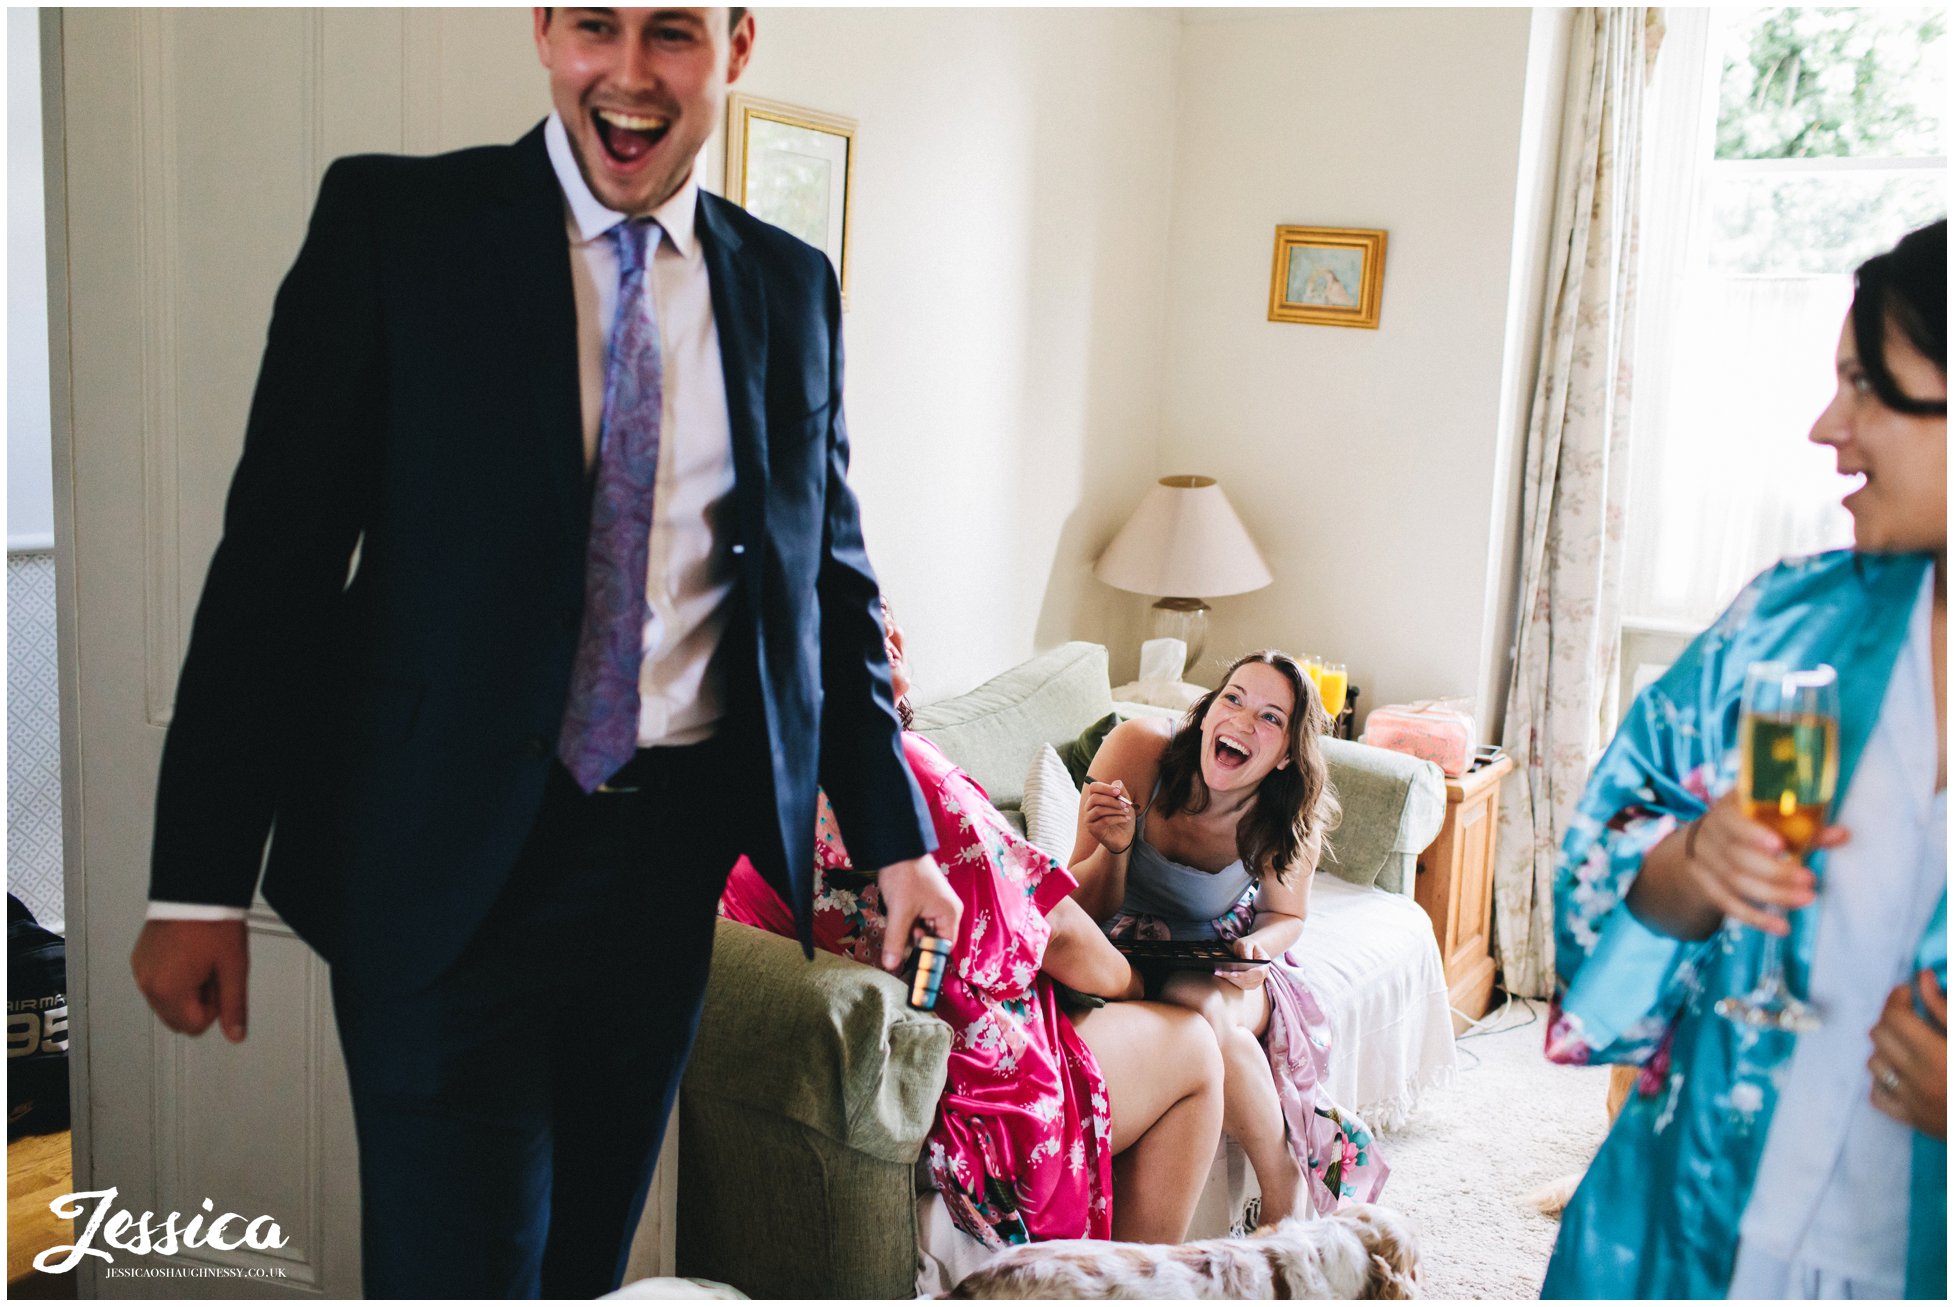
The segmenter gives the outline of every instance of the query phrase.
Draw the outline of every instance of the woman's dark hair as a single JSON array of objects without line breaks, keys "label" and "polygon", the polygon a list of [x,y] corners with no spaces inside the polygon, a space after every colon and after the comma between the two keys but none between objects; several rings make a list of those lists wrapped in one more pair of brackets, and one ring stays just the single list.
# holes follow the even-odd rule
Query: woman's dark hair
[{"label": "woman's dark hair", "polygon": [[1946,363],[1947,222],[1945,218],[1907,234],[1893,249],[1867,260],[1855,272],[1855,294],[1851,309],[1852,334],[1860,366],[1876,397],[1890,410],[1916,416],[1945,416],[1946,401],[1915,398],[1902,393],[1884,357],[1888,323],[1945,375]]},{"label": "woman's dark hair", "polygon": [[[896,698],[895,708],[902,730],[913,730],[914,709],[907,694]],[[888,629],[894,622],[892,607],[885,596],[879,596],[882,622],[886,639]]]},{"label": "woman's dark hair", "polygon": [[1277,650],[1262,650],[1239,658],[1229,669],[1220,689],[1208,692],[1191,706],[1162,756],[1158,802],[1163,814],[1204,812],[1211,797],[1201,772],[1202,726],[1208,711],[1240,667],[1255,662],[1275,670],[1289,682],[1296,708],[1289,716],[1288,737],[1289,767],[1272,770],[1260,783],[1252,806],[1237,826],[1237,851],[1248,871],[1258,879],[1270,868],[1280,883],[1300,858],[1308,861],[1306,871],[1313,871],[1324,834],[1336,827],[1342,811],[1329,782],[1319,740],[1332,726],[1313,683],[1296,659]]}]

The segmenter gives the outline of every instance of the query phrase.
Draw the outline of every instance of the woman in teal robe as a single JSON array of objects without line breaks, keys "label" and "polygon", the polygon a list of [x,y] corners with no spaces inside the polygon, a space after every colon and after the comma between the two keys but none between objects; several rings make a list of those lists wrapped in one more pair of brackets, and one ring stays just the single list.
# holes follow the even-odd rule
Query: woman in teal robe
[{"label": "woman in teal robe", "polygon": [[[1780,563],[1755,580],[1634,705],[1593,775],[1563,848],[1556,882],[1558,990],[1546,1046],[1554,1061],[1639,1064],[1640,1080],[1566,1211],[1542,1297],[1895,1296],[1945,1298],[1945,692],[1946,532],[1945,221],[1864,265],[1839,349],[1839,390],[1810,437],[1836,450],[1840,471],[1866,480],[1845,502],[1854,517],[1855,548]],[[1746,668],[1758,660],[1835,667],[1840,689],[1840,772],[1832,821],[1802,865],[1736,804],[1739,705]],[[1768,948],[1779,949],[1790,990],[1820,1010],[1820,1029],[1804,1035],[1740,1025],[1715,1014],[1717,1000],[1753,990]]]}]

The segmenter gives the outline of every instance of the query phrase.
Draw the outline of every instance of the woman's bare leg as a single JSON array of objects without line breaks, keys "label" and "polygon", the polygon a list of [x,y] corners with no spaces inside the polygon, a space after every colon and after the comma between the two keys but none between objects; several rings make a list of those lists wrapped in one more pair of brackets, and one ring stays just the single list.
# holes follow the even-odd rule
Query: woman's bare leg
[{"label": "woman's bare leg", "polygon": [[1220,1139],[1224,1071],[1209,1025],[1191,1012],[1152,1002],[1116,1002],[1074,1018],[1075,1027],[1098,1063],[1108,1087],[1114,1157],[1113,1237],[1122,1240],[1176,1244],[1184,1239]]},{"label": "woman's bare leg", "polygon": [[1277,1222],[1294,1212],[1303,1185],[1301,1172],[1287,1141],[1284,1117],[1267,1056],[1258,1039],[1269,1019],[1267,999],[1260,986],[1246,990],[1212,974],[1183,972],[1172,975],[1163,987],[1162,1000],[1200,1012],[1214,1031],[1224,1065],[1224,1131],[1241,1145],[1255,1173],[1261,1196],[1261,1220],[1265,1225]]}]

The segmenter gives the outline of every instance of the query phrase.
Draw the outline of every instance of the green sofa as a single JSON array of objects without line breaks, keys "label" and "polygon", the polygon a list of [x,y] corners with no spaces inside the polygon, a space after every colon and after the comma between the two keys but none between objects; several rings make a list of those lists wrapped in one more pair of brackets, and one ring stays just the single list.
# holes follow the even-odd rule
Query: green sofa
[{"label": "green sofa", "polygon": [[[904,985],[890,975],[829,955],[805,961],[796,942],[722,920],[699,1038],[683,1086],[680,1105],[677,1235],[677,1274],[723,1281],[756,1298],[913,1298],[917,1260],[916,1162],[942,1086],[952,1032],[943,1021],[907,1008]],[[1066,742],[1114,709],[1103,647],[1072,642],[1018,666],[968,693],[918,709],[916,726],[983,786],[1000,809],[1013,814],[1022,803],[1024,777],[1040,745]],[[1443,786],[1430,763],[1334,739],[1324,746],[1345,814],[1325,870],[1354,885],[1409,896],[1416,858],[1442,820]]]}]

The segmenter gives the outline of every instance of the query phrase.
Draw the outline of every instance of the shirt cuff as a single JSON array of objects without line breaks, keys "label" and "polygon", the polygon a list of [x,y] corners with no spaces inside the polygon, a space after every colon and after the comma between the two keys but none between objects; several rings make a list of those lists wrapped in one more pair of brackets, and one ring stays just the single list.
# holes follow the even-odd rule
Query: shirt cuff
[{"label": "shirt cuff", "polygon": [[150,900],[145,920],[240,921],[247,919],[248,909],[229,905]]}]

